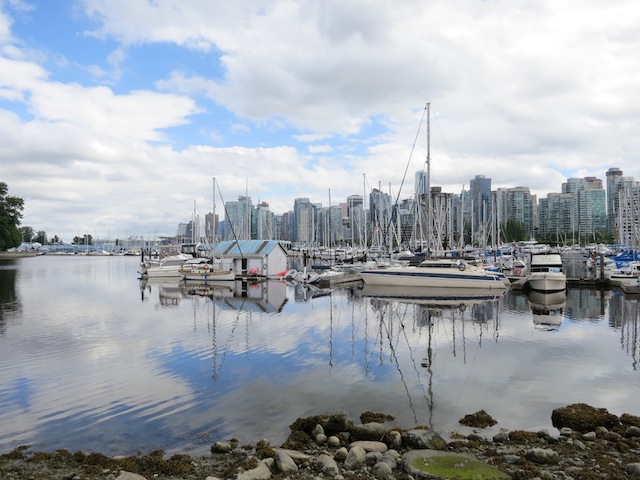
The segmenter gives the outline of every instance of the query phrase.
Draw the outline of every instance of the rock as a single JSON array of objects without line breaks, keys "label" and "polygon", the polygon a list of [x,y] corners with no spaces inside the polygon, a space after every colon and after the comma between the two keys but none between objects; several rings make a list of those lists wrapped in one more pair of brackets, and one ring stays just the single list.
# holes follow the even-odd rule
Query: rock
[{"label": "rock", "polygon": [[466,415],[458,422],[463,425],[478,428],[483,428],[495,425],[498,422],[490,416],[486,411],[482,410],[475,413]]},{"label": "rock", "polygon": [[382,454],[379,452],[369,452],[365,454],[365,461],[366,465],[372,466],[380,462],[382,458]]},{"label": "rock", "polygon": [[539,448],[535,448],[526,452],[525,457],[528,460],[534,463],[541,464],[557,464],[559,461],[559,457],[558,453],[553,450],[549,449]]},{"label": "rock", "polygon": [[397,459],[393,456],[388,454],[384,454],[381,459],[380,462],[388,464],[392,469],[398,468],[397,467]]},{"label": "rock", "polygon": [[375,464],[372,469],[372,473],[377,477],[381,478],[385,478],[392,475],[393,472],[391,467],[386,463],[382,462]]},{"label": "rock", "polygon": [[271,478],[271,472],[268,466],[264,462],[259,462],[257,467],[253,469],[240,473],[236,476],[236,480],[265,480]]},{"label": "rock", "polygon": [[384,436],[386,432],[385,427],[381,423],[375,422],[370,422],[370,423],[355,426],[353,433],[353,437],[357,440],[380,440]]},{"label": "rock", "polygon": [[338,437],[336,436],[329,436],[327,440],[327,444],[331,447],[339,447],[340,445],[340,441]]},{"label": "rock", "polygon": [[393,421],[396,417],[386,414],[367,411],[360,415],[360,420],[363,425],[367,423],[372,422],[384,423],[389,421]]},{"label": "rock", "polygon": [[400,449],[402,446],[402,438],[401,433],[396,430],[394,430],[387,433],[388,445],[396,449]]},{"label": "rock", "polygon": [[135,473],[130,472],[122,471],[118,477],[116,477],[116,480],[146,480],[146,478],[142,476]]},{"label": "rock", "polygon": [[353,421],[348,418],[343,412],[342,414],[320,415],[298,419],[290,426],[291,432],[300,431],[304,432],[309,435],[319,424],[323,429],[323,433],[328,436],[334,434],[353,431],[354,427]]},{"label": "rock", "polygon": [[295,450],[279,448],[272,448],[277,453],[283,453],[287,455],[291,458],[298,464],[309,461],[311,459],[311,455]]},{"label": "rock", "polygon": [[508,440],[508,434],[505,432],[500,432],[493,436],[493,442],[498,443],[506,443]]},{"label": "rock", "polygon": [[625,470],[629,475],[633,475],[636,476],[640,475],[640,463],[631,463],[626,465]]},{"label": "rock", "polygon": [[317,460],[320,465],[322,472],[327,475],[334,477],[339,474],[339,469],[335,459],[328,455],[318,455]]},{"label": "rock", "polygon": [[233,447],[231,443],[218,441],[214,443],[211,447],[211,452],[214,453],[228,453],[232,451]]},{"label": "rock", "polygon": [[365,456],[366,452],[362,447],[358,446],[353,446],[349,451],[344,463],[345,468],[349,470],[360,468],[365,462]]},{"label": "rock", "polygon": [[348,454],[348,450],[344,447],[340,447],[334,454],[334,458],[339,461],[344,461]]},{"label": "rock", "polygon": [[322,434],[318,434],[317,436],[316,434],[315,440],[318,445],[323,445],[326,443],[327,439],[326,435]]},{"label": "rock", "polygon": [[313,429],[311,433],[312,436],[316,436],[321,434],[325,434],[324,429],[322,426],[322,425],[317,424]]},{"label": "rock", "polygon": [[615,426],[621,424],[619,419],[616,415],[609,413],[605,408],[597,408],[581,403],[580,403],[554,409],[551,417],[553,426],[559,429],[564,427],[568,427],[582,433],[593,431],[600,426],[610,429]]},{"label": "rock", "polygon": [[624,436],[630,438],[636,437],[640,437],[640,427],[635,426],[631,426],[626,429]]},{"label": "rock", "polygon": [[281,472],[287,473],[292,472],[297,472],[298,468],[294,460],[286,453],[281,451],[276,453],[275,462],[277,469]]},{"label": "rock", "polygon": [[413,477],[422,478],[441,478],[434,475],[434,471],[438,471],[446,466],[448,470],[452,474],[448,478],[481,478],[485,480],[509,480],[511,476],[488,464],[479,460],[472,455],[431,450],[414,450],[406,453],[403,460],[403,464],[405,472]]},{"label": "rock", "polygon": [[421,449],[444,450],[446,447],[446,441],[436,432],[429,430],[416,429],[405,432],[402,435],[402,444],[417,449]]},{"label": "rock", "polygon": [[386,444],[382,442],[370,441],[365,441],[361,440],[350,443],[350,448],[357,446],[363,448],[365,452],[377,452],[382,453],[387,452],[388,448]]},{"label": "rock", "polygon": [[597,439],[597,435],[595,431],[585,433],[582,437],[582,439],[586,441],[594,441]]}]

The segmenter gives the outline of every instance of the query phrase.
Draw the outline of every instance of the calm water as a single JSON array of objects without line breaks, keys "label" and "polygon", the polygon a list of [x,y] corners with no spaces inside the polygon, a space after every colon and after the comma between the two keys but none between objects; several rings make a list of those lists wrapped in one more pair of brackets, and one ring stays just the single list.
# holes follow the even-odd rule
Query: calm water
[{"label": "calm water", "polygon": [[138,281],[136,257],[42,257],[0,262],[0,453],[28,443],[35,450],[94,450],[109,454],[130,454],[159,448],[171,452],[204,453],[213,441],[233,438],[252,443],[263,436],[278,444],[287,439],[289,425],[302,416],[342,411],[356,421],[361,413],[368,410],[393,414],[400,426],[429,425],[444,434],[467,431],[457,422],[463,415],[484,409],[499,421],[497,428],[555,431],[549,419],[554,408],[581,401],[618,413],[640,414],[637,405],[640,392],[638,299],[613,291],[569,290],[562,313],[549,318],[557,325],[542,325],[526,295],[512,290],[499,298],[480,301],[433,299],[425,305],[366,296],[359,288],[311,291],[274,282],[242,288],[195,291],[168,284],[143,284]]}]

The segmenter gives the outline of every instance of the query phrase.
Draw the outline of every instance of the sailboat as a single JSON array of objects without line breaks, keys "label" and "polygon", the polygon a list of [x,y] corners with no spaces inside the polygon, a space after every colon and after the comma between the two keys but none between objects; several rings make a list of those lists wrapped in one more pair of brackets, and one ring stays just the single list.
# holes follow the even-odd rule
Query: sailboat
[{"label": "sailboat", "polygon": [[[427,258],[416,266],[398,266],[386,268],[367,269],[360,272],[365,285],[383,285],[397,287],[463,288],[475,288],[503,290],[507,287],[503,274],[487,270],[479,266],[470,263],[461,258],[453,257],[430,259],[429,254],[430,240],[427,245]],[[430,201],[430,125],[430,105],[428,102],[425,109],[427,121],[427,171],[426,182],[427,202]],[[428,228],[433,229],[433,223],[431,217],[427,221]],[[427,205],[426,214],[432,216],[430,205]],[[429,236],[433,237],[433,232],[429,232]]]}]

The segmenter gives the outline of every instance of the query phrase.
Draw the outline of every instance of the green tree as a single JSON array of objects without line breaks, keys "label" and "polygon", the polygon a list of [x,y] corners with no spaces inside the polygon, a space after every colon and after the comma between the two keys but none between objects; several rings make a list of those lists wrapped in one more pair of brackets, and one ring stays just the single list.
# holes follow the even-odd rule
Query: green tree
[{"label": "green tree", "polygon": [[34,241],[34,230],[32,227],[28,226],[23,226],[19,228],[19,229],[21,236],[23,242],[30,242]]},{"label": "green tree", "polygon": [[77,245],[93,245],[92,235],[88,234],[86,234],[82,237],[74,236],[72,244]]},{"label": "green tree", "polygon": [[46,245],[47,243],[47,236],[45,231],[38,231],[35,235],[34,241],[37,242],[41,243],[42,245]]},{"label": "green tree", "polygon": [[21,241],[21,234],[18,228],[22,217],[22,213],[24,206],[24,200],[18,197],[8,196],[8,187],[6,183],[0,181],[0,250],[5,250],[20,245]]},{"label": "green tree", "polygon": [[504,236],[504,240],[507,242],[511,242],[528,240],[529,235],[525,226],[521,221],[513,220],[509,220],[504,224],[502,224],[501,229]]}]

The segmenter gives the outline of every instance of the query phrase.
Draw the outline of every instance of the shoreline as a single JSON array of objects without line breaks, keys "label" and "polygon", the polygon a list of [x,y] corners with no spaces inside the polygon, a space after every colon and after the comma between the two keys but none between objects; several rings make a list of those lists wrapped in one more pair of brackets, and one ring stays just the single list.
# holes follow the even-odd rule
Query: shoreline
[{"label": "shoreline", "polygon": [[[168,456],[162,450],[140,455],[109,457],[99,453],[58,451],[54,452],[30,452],[28,447],[19,447],[7,454],[0,455],[0,478],[63,478],[79,480],[207,480],[222,479],[255,480],[271,478],[293,480],[332,478],[339,480],[379,478],[401,480],[415,480],[433,472],[436,460],[454,459],[454,474],[469,475],[480,468],[484,479],[544,479],[569,478],[588,480],[599,478],[617,480],[640,475],[640,417],[624,413],[619,417],[605,410],[580,403],[555,409],[551,415],[553,425],[560,433],[553,435],[546,431],[499,430],[497,434],[487,434],[485,429],[498,423],[483,410],[460,418],[459,423],[473,428],[471,435],[453,434],[449,442],[436,432],[420,426],[410,430],[386,426],[394,418],[381,413],[364,412],[357,424],[343,414],[319,415],[298,419],[290,426],[291,434],[281,446],[274,446],[266,439],[257,439],[251,444],[242,445],[235,439],[213,442],[210,455],[196,456],[180,454]],[[455,478],[440,476],[431,478]]]}]

